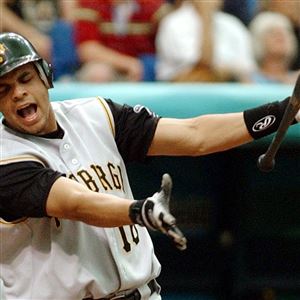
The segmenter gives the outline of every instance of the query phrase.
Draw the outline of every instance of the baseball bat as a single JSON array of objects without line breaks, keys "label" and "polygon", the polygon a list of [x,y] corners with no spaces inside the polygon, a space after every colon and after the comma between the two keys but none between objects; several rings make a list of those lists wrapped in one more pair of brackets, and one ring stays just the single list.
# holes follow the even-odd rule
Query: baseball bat
[{"label": "baseball bat", "polygon": [[257,165],[260,170],[264,172],[269,172],[274,168],[275,164],[275,157],[278,150],[280,146],[289,127],[293,121],[297,113],[300,108],[300,75],[299,75],[296,82],[293,92],[286,109],[277,131],[269,146],[267,150],[264,154],[260,155],[257,162]]}]

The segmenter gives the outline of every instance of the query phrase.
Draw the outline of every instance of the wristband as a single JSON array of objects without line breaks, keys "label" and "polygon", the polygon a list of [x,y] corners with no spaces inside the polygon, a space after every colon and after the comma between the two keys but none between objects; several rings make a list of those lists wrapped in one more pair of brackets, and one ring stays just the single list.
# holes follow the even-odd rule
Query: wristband
[{"label": "wristband", "polygon": [[[254,139],[258,139],[273,133],[277,130],[284,115],[286,109],[289,103],[290,97],[289,97],[284,100],[280,102],[274,102],[257,107],[249,110],[245,110],[243,114],[245,123],[249,133]],[[298,123],[295,119],[292,124]]]},{"label": "wristband", "polygon": [[130,205],[129,210],[129,216],[132,222],[139,225],[144,226],[144,224],[141,217],[142,213],[142,208],[146,199],[143,200],[135,201]]}]

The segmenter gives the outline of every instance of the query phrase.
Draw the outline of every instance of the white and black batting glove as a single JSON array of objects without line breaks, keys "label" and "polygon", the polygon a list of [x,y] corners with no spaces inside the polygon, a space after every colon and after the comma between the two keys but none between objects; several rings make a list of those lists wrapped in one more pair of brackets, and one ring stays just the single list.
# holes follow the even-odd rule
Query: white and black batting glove
[{"label": "white and black batting glove", "polygon": [[158,230],[165,234],[172,239],[175,243],[177,248],[181,250],[185,250],[187,241],[183,234],[176,225],[176,221],[175,217],[171,214],[169,208],[169,204],[171,196],[172,186],[172,180],[169,174],[164,174],[162,178],[162,182],[161,186],[160,191],[156,192],[153,196],[148,198],[144,200],[136,201],[130,206],[129,216],[133,222],[140,225],[145,226],[149,229],[154,230]]}]

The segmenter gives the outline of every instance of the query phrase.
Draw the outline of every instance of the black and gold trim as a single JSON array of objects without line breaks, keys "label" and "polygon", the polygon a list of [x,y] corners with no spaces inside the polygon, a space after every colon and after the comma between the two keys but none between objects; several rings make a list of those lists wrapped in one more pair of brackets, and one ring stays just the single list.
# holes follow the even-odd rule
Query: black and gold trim
[{"label": "black and gold trim", "polygon": [[3,159],[0,159],[0,165],[5,165],[18,162],[33,161],[41,163],[44,167],[46,165],[43,162],[43,161],[32,155],[21,155],[19,156],[11,157]]},{"label": "black and gold trim", "polygon": [[110,126],[113,136],[115,137],[115,131],[114,120],[111,112],[110,111],[109,107],[105,100],[102,98],[98,96],[97,97],[97,98],[99,101],[106,114],[108,122]]},{"label": "black and gold trim", "polygon": [[0,218],[0,224],[4,225],[11,226],[21,223],[27,220],[29,218],[27,217],[23,217],[21,218],[10,222],[8,221],[3,220],[5,219]]}]

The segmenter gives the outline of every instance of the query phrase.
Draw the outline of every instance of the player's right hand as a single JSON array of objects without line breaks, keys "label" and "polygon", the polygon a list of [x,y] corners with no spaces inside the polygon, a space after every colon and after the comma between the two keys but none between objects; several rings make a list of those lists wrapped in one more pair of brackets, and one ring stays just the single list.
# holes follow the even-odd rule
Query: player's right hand
[{"label": "player's right hand", "polygon": [[176,225],[176,221],[175,217],[171,214],[169,208],[169,204],[171,196],[172,186],[172,182],[171,178],[169,174],[164,174],[162,178],[162,182],[160,191],[156,192],[153,196],[141,201],[136,201],[132,206],[130,210],[130,214],[131,218],[134,222],[146,227],[152,230],[158,230],[165,234],[169,237],[174,241],[177,248],[181,250],[185,250],[187,241],[183,234]]}]

